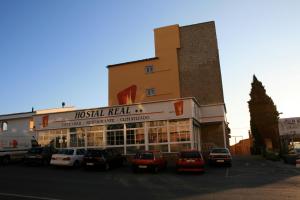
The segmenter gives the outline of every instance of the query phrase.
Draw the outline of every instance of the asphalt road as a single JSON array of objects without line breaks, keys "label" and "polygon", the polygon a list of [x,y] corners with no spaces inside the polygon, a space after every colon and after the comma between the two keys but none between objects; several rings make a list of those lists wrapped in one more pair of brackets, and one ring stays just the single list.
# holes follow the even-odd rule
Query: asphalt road
[{"label": "asphalt road", "polygon": [[172,166],[165,171],[158,174],[145,173],[133,174],[127,166],[119,169],[114,169],[108,172],[96,171],[85,171],[81,169],[76,169],[45,167],[30,167],[17,164],[11,164],[7,166],[0,166],[0,200],[18,200],[22,199],[45,200],[74,200],[81,199],[85,200],[94,199],[128,199],[132,200],[137,199],[205,199],[226,199],[230,200],[243,199],[259,199],[263,200],[268,199],[300,199],[300,168],[278,162],[267,161],[259,157],[234,157],[232,168],[216,167],[208,167],[204,174],[175,174]]}]

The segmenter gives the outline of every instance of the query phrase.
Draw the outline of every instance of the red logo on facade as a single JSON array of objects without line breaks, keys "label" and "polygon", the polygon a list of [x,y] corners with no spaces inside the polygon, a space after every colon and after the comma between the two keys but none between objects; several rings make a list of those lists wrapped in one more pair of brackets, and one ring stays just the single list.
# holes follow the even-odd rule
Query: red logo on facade
[{"label": "red logo on facade", "polygon": [[18,144],[17,140],[13,140],[10,142],[10,146],[13,146],[11,147],[16,148]]},{"label": "red logo on facade", "polygon": [[43,116],[42,121],[42,126],[43,128],[48,126],[48,122],[49,116],[47,115],[48,116]]},{"label": "red logo on facade", "polygon": [[174,103],[174,105],[176,116],[183,115],[183,101],[181,100],[182,101],[178,101]]},{"label": "red logo on facade", "polygon": [[131,104],[135,102],[137,87],[136,85],[133,85],[123,90],[117,94],[118,101],[119,105],[127,104]]}]

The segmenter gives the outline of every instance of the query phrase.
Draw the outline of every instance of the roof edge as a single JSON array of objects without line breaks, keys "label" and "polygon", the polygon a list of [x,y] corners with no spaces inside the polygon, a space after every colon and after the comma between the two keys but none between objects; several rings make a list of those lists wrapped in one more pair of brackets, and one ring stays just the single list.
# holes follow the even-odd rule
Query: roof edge
[{"label": "roof edge", "polygon": [[153,57],[151,58],[147,58],[139,60],[132,61],[121,63],[109,65],[106,67],[108,68],[122,65],[134,63],[148,61],[158,59],[158,57]]}]

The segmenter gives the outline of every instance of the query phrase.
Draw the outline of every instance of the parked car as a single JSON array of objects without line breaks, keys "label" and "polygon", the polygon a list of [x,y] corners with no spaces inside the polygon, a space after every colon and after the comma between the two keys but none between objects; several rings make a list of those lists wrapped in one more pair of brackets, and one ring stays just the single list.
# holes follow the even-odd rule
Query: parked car
[{"label": "parked car", "polygon": [[289,151],[285,154],[282,156],[285,163],[292,164],[296,164],[296,160],[299,159],[300,159],[300,148],[291,148],[293,149],[289,149]]},{"label": "parked car", "polygon": [[57,151],[55,148],[49,147],[33,147],[26,153],[23,160],[25,164],[34,164],[45,165],[49,165],[51,160],[52,154],[57,153]]},{"label": "parked car", "polygon": [[137,152],[132,161],[132,168],[133,172],[137,172],[140,170],[150,170],[155,173],[156,173],[160,170],[165,169],[167,165],[167,161],[163,158],[162,153],[159,151],[140,151],[142,152]]},{"label": "parked car", "polygon": [[112,149],[91,149],[87,150],[83,159],[83,166],[85,169],[89,169],[92,168],[96,169],[100,168],[101,169],[108,170],[112,168],[113,167],[118,167],[122,166],[125,161],[125,157],[121,155],[121,153],[116,150],[111,148]]},{"label": "parked car", "polygon": [[229,150],[226,148],[212,148],[209,154],[208,160],[210,165],[226,165],[231,166],[232,164],[232,157]]},{"label": "parked car", "polygon": [[72,166],[76,168],[77,167],[81,166],[85,152],[85,149],[80,149],[71,148],[67,149],[60,149],[57,154],[53,154],[50,163],[51,165],[60,166]]},{"label": "parked car", "polygon": [[195,150],[191,150],[189,151],[183,151],[178,154],[178,157],[176,161],[176,171],[179,172],[183,172],[187,171],[194,172],[204,172],[205,161],[202,155],[199,151]]}]

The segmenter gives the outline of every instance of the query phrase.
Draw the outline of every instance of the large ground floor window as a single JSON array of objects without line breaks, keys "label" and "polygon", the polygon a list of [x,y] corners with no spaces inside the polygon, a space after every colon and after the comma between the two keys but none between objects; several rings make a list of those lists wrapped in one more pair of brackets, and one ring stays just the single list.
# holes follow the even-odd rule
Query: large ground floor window
[{"label": "large ground floor window", "polygon": [[192,148],[197,149],[200,143],[200,139],[198,130],[194,126],[191,119],[183,119],[178,120],[166,120],[134,123],[96,126],[75,128],[44,131],[38,132],[38,141],[41,146],[52,145],[57,148],[75,147],[96,148],[114,147],[120,149],[125,154],[132,154],[140,150],[159,150],[163,152],[176,152]]}]

